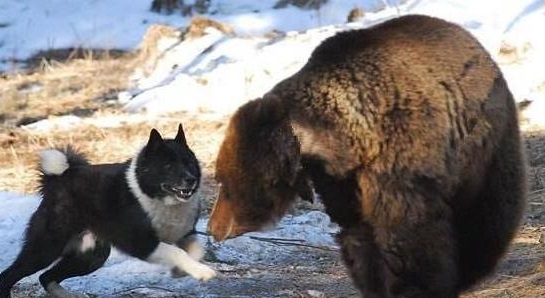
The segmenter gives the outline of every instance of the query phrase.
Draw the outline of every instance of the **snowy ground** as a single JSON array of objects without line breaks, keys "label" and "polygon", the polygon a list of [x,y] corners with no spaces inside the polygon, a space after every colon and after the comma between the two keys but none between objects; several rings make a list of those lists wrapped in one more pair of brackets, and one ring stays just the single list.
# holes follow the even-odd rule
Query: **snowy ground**
[{"label": "snowy ground", "polygon": [[[498,60],[517,101],[530,100],[535,102],[527,113],[535,123],[545,123],[545,40],[541,31],[545,28],[545,0],[468,1],[460,0],[409,0],[397,6],[396,1],[364,0],[333,0],[318,10],[302,10],[292,7],[273,9],[274,0],[253,1],[213,0],[208,17],[233,25],[236,34],[230,37],[214,29],[195,41],[173,42],[149,76],[136,71],[131,78],[131,88],[120,94],[119,101],[124,102],[124,111],[135,114],[86,119],[73,116],[52,118],[28,125],[26,129],[45,131],[60,126],[67,130],[75,126],[92,125],[106,127],[146,120],[172,111],[187,111],[209,117],[228,114],[245,101],[260,96],[280,80],[297,71],[317,44],[340,30],[365,27],[400,14],[421,13],[442,17],[462,25],[473,33]],[[171,279],[168,270],[114,253],[103,269],[87,277],[74,279],[65,283],[68,288],[104,297],[128,294],[138,297],[150,296],[145,292],[154,287],[154,297],[173,297],[173,292],[183,296],[214,297],[236,296],[245,297],[281,296],[292,297],[349,296],[356,295],[342,267],[331,235],[336,229],[323,213],[316,211],[302,215],[286,217],[274,231],[252,234],[219,244],[206,244],[217,258],[212,265],[226,275],[202,285],[189,278]],[[166,23],[177,27],[186,26],[189,19],[178,15],[165,16],[149,12],[150,0],[85,0],[73,1],[51,0],[19,0],[15,1],[0,1],[0,70],[13,71],[23,66],[21,62],[40,50],[80,47],[86,48],[135,49],[147,28],[154,23]],[[0,193],[0,269],[5,268],[17,254],[26,222],[40,200],[35,196],[23,196],[12,193]],[[250,238],[251,235],[299,239],[318,248],[295,246],[280,246]],[[22,281],[18,289],[19,297],[43,295],[35,275]],[[363,7],[366,13],[361,22],[344,24],[348,11],[356,6]],[[501,45],[512,50],[510,55],[500,55]],[[273,30],[283,31],[274,37],[262,35]],[[206,218],[199,222],[199,229],[204,230]],[[304,279],[315,274],[321,274],[319,278]]]}]

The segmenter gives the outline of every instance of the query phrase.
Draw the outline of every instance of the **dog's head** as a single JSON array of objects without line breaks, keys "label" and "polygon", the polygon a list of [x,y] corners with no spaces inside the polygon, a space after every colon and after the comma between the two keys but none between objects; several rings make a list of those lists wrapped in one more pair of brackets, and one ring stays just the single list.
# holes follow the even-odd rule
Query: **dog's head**
[{"label": "dog's head", "polygon": [[175,204],[189,201],[191,197],[199,187],[201,175],[200,167],[198,161],[193,152],[187,144],[182,125],[180,123],[176,137],[173,139],[163,139],[156,129],[151,130],[148,142],[137,156],[132,161],[128,173],[129,184],[138,197],[148,197],[153,200],[163,200],[165,204]]},{"label": "dog's head", "polygon": [[216,166],[216,180],[221,184],[219,194],[210,218],[208,229],[216,240],[222,240],[248,232],[258,230],[267,225],[273,223],[281,217],[298,195],[307,200],[312,200],[313,191],[302,169],[299,144],[289,124],[288,112],[279,99],[270,97],[252,101],[241,107],[231,119],[225,137],[218,154]]}]

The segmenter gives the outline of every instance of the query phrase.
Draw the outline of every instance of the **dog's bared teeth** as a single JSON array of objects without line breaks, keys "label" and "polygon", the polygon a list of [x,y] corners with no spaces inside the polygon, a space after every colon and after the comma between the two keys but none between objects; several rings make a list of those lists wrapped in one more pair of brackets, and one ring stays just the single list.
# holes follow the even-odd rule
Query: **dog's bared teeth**
[{"label": "dog's bared teeth", "polygon": [[177,191],[176,194],[177,197],[185,201],[186,200],[188,200],[192,194],[192,191],[186,191],[180,190],[182,191]]}]

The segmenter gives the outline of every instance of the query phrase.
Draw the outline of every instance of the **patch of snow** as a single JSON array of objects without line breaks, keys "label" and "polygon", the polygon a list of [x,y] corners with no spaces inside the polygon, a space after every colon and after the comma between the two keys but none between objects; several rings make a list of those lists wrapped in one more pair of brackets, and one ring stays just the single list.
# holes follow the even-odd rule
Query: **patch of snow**
[{"label": "patch of snow", "polygon": [[195,57],[200,56],[209,48],[218,43],[225,38],[224,34],[217,29],[209,27],[205,29],[205,34],[202,38],[193,39],[187,42],[181,43],[177,47],[175,43],[166,48],[172,55],[164,56],[155,67],[153,74],[148,77],[144,80],[140,80],[139,76],[134,76],[129,79],[136,81],[136,88],[143,89],[158,85],[165,85],[171,82],[176,74],[190,71],[193,67],[193,65],[199,62]]},{"label": "patch of snow", "polygon": [[[52,0],[20,0],[0,2],[0,69],[12,70],[18,65],[12,65],[12,61],[24,60],[41,50],[73,48],[123,49],[130,50],[136,47],[150,24],[169,24],[176,27],[186,26],[190,19],[189,15],[183,17],[179,11],[169,15],[158,14],[150,11],[151,0],[86,0],[74,1]],[[377,10],[383,1],[379,0],[333,0],[319,10],[302,10],[292,6],[281,9],[274,9],[277,0],[244,1],[214,0],[208,14],[203,15],[232,24],[237,33],[245,35],[250,34],[261,34],[275,29],[284,31],[293,30],[300,30],[343,22],[351,8],[359,6],[367,10]]]},{"label": "patch of snow", "polygon": [[538,127],[545,127],[545,90],[541,90],[541,92],[537,92],[532,95],[534,95],[532,99],[533,101],[526,109],[521,112],[523,118],[528,121],[530,125]]},{"label": "patch of snow", "polygon": [[[517,17],[508,27],[504,36],[503,42],[515,48],[518,59],[508,64],[504,63],[500,64],[511,90],[515,95],[519,101],[524,100],[535,100],[539,97],[543,98],[545,91],[545,73],[543,69],[545,65],[545,39],[539,34],[530,34],[541,28],[545,28],[545,0],[534,1],[531,11],[526,11],[521,17]],[[545,109],[544,114],[543,118],[545,118]]]},{"label": "patch of snow", "polygon": [[[126,103],[125,111],[146,111],[151,114],[162,114],[177,111],[208,111],[227,115],[248,100],[259,97],[278,82],[299,70],[315,47],[324,39],[341,30],[365,27],[398,15],[417,13],[440,17],[462,25],[475,35],[496,59],[503,41],[525,50],[523,60],[501,66],[517,100],[521,101],[535,96],[532,91],[545,81],[545,75],[539,68],[545,65],[545,40],[533,29],[545,27],[545,0],[508,0],[499,4],[495,1],[425,0],[392,1],[378,0],[330,0],[319,9],[302,9],[289,5],[280,9],[274,9],[277,0],[252,1],[248,0],[238,1],[219,0],[213,1],[206,16],[233,26],[236,34],[228,37],[215,30],[198,39],[177,43],[173,40],[164,41],[162,46],[168,48],[152,73],[148,77],[136,71],[131,78],[131,88],[120,94],[120,101]],[[149,25],[156,23],[168,24],[178,27],[186,26],[190,19],[179,14],[163,15],[150,12],[150,0],[120,0],[113,2],[106,0],[84,0],[73,2],[59,1],[21,0],[0,3],[0,19],[3,25],[0,29],[0,63],[6,70],[10,60],[25,59],[39,50],[73,47],[135,49]],[[344,24],[349,11],[356,7],[364,8],[365,15],[361,22]],[[263,34],[274,30],[285,32],[284,36],[267,37]]]},{"label": "patch of snow", "polygon": [[[278,40],[268,40],[264,38],[225,38],[210,49],[202,56],[194,47],[201,48],[195,41],[183,42],[165,53],[163,60],[178,61],[191,57],[194,63],[180,71],[172,64],[159,62],[157,67],[149,77],[145,77],[140,80],[132,91],[136,96],[125,105],[126,110],[130,112],[146,111],[151,114],[162,114],[174,111],[208,111],[226,114],[230,113],[241,104],[249,100],[260,96],[272,87],[279,81],[299,70],[304,64],[312,51],[322,40],[338,31],[337,27],[330,27],[315,29],[299,34],[294,32]],[[148,87],[144,90],[140,90],[141,86]],[[162,82],[153,86],[156,81]],[[194,56],[190,53],[199,53]],[[165,69],[171,70],[169,74]]]},{"label": "patch of snow", "polygon": [[[0,255],[2,260],[13,260],[18,253],[20,244],[23,238],[24,233],[23,233],[27,223],[30,218],[31,214],[28,210],[35,210],[39,204],[39,200],[34,196],[24,196],[19,194],[6,192],[0,192],[0,233],[4,239],[0,245]],[[8,265],[6,262],[2,261],[0,266],[3,270]]]},{"label": "patch of snow", "polygon": [[47,132],[53,130],[62,130],[66,131],[78,127],[85,127],[92,126],[102,128],[114,128],[126,125],[147,122],[151,120],[164,118],[159,116],[155,117],[148,115],[133,115],[119,114],[117,115],[100,115],[95,117],[83,118],[72,115],[57,116],[53,116],[22,126],[26,130],[38,132]]},{"label": "patch of snow", "polygon": [[[510,42],[519,47],[529,45],[525,51],[525,59],[514,63],[500,65],[518,102],[534,96],[532,91],[545,81],[545,76],[538,68],[545,64],[545,50],[542,46],[545,42],[536,34],[528,34],[532,28],[545,27],[545,0],[508,1],[500,6],[491,0],[475,1],[471,2],[451,0],[413,0],[400,5],[366,13],[362,22],[343,24],[344,19],[340,17],[328,19],[333,25],[327,25],[303,31],[287,31],[284,35],[273,37],[246,37],[242,36],[224,37],[205,52],[193,49],[198,47],[195,40],[185,41],[165,52],[159,63],[159,67],[148,77],[141,77],[133,82],[134,88],[122,94],[124,103],[132,95],[124,110],[131,112],[145,111],[151,114],[162,114],[174,111],[205,111],[223,114],[230,114],[238,107],[247,101],[261,96],[280,81],[298,71],[306,62],[310,54],[320,42],[342,30],[367,27],[398,15],[417,13],[440,17],[462,25],[476,36],[495,58],[499,60],[499,51],[503,42]],[[177,64],[169,61],[186,61],[193,60],[190,68],[176,68]],[[339,2],[332,1],[320,10],[321,13],[334,10],[329,6]],[[277,15],[277,19],[291,20],[291,17]],[[259,13],[261,19],[267,19],[267,14]],[[283,10],[276,10],[277,14],[287,13]],[[210,38],[206,34],[203,39]],[[357,4],[352,3],[347,8]]]},{"label": "patch of snow", "polygon": [[44,132],[49,131],[55,129],[66,130],[71,128],[81,123],[83,119],[77,116],[71,115],[65,115],[67,116],[50,117],[46,119],[40,120],[24,126],[23,127],[30,130],[34,130]]},{"label": "patch of snow", "polygon": [[[313,211],[297,216],[288,215],[283,218],[274,229],[266,232],[255,232],[247,233],[241,236],[227,240],[218,244],[212,244],[214,252],[220,261],[241,264],[251,264],[256,262],[270,264],[275,264],[279,258],[285,258],[290,256],[292,251],[299,248],[296,246],[280,246],[276,244],[257,240],[253,238],[273,238],[293,240],[308,245],[327,247],[333,247],[336,245],[333,236],[340,230],[337,225],[330,222],[329,216],[322,212],[318,211]],[[204,231],[206,226],[206,221],[200,221],[198,225],[198,230]]]}]

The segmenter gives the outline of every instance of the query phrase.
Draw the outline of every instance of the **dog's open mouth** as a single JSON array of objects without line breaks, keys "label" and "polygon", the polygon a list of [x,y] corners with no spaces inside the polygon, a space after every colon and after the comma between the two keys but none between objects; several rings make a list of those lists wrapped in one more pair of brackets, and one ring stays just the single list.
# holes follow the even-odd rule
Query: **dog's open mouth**
[{"label": "dog's open mouth", "polygon": [[162,183],[161,187],[164,191],[168,193],[178,200],[183,202],[187,202],[194,193],[195,191],[195,187],[188,187],[173,185]]}]

